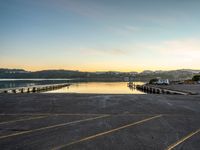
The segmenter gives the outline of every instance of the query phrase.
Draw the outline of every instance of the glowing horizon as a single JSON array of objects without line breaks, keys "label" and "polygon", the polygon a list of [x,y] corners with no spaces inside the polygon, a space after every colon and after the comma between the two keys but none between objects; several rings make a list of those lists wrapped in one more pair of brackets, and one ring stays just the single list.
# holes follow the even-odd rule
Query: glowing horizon
[{"label": "glowing horizon", "polygon": [[92,69],[87,69],[81,68],[83,69],[75,68],[68,68],[70,67],[64,68],[44,67],[36,68],[32,68],[24,67],[26,68],[16,67],[2,67],[2,69],[23,69],[27,71],[35,72],[35,71],[52,70],[70,70],[74,71],[89,72],[107,72],[111,71],[122,72],[137,72],[139,73],[147,70],[154,71],[167,71],[178,70],[187,69],[196,70],[200,70],[199,68],[170,68],[166,69],[160,68],[155,68],[139,69],[126,69],[122,68],[120,71],[120,69],[116,70],[118,69],[94,69],[96,68]]}]

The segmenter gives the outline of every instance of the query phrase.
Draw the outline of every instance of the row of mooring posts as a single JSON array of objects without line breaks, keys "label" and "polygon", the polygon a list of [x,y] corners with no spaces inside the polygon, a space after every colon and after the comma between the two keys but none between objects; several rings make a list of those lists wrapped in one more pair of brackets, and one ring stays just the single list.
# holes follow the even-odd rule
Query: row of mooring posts
[{"label": "row of mooring posts", "polygon": [[137,85],[136,87],[137,89],[146,93],[155,94],[166,94],[181,95],[187,95],[190,93],[183,92],[172,90],[162,88],[150,86],[148,85]]},{"label": "row of mooring posts", "polygon": [[4,89],[0,90],[0,93],[31,93],[42,92],[54,90],[69,86],[71,85],[69,84],[53,84],[51,85],[41,85],[37,86],[25,87],[21,87],[8,89]]}]

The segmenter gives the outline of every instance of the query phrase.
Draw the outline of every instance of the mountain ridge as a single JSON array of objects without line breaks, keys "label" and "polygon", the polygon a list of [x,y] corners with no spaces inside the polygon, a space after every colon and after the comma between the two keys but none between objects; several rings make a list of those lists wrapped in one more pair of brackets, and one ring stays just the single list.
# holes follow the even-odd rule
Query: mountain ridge
[{"label": "mountain ridge", "polygon": [[172,80],[177,80],[188,79],[192,78],[195,74],[200,74],[200,70],[194,69],[186,69],[170,70],[164,71],[166,70],[154,70],[156,71],[148,70],[143,70],[145,71],[139,73],[134,71],[128,72],[110,71],[106,71],[98,72],[100,71],[94,72],[87,72],[75,70],[69,70],[59,69],[55,70],[53,69],[49,70],[31,71],[27,71],[23,69],[12,69],[0,68],[0,78],[21,78],[19,79],[26,78],[79,78],[92,79],[96,80],[103,79],[110,80],[108,79],[115,80],[122,80],[126,77],[131,77],[135,79],[135,80],[139,80],[144,81],[142,80],[147,80],[158,77],[171,79]]}]

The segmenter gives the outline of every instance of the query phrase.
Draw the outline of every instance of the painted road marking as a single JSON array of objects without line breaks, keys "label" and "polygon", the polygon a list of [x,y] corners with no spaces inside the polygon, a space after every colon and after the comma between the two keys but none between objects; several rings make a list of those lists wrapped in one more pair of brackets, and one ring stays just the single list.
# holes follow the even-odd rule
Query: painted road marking
[{"label": "painted road marking", "polygon": [[109,115],[104,115],[102,116],[94,117],[85,119],[79,120],[74,121],[60,124],[49,126],[36,129],[25,131],[24,131],[17,133],[10,134],[8,135],[0,136],[0,140],[3,139],[16,136],[26,134],[35,132],[45,130],[54,128],[68,125],[82,122],[94,120],[102,118],[109,117]]},{"label": "painted road marking", "polygon": [[0,125],[5,124],[17,122],[23,121],[34,120],[44,118],[48,116],[40,116],[38,117],[34,117],[21,119],[8,121],[2,122],[0,122]]},{"label": "painted road marking", "polygon": [[0,116],[21,116],[19,115],[26,116],[45,116],[43,115],[50,116],[58,116],[60,115],[63,116],[61,115],[65,116],[63,115],[69,116],[67,115],[72,116],[85,116],[89,115],[90,116],[105,115],[111,115],[109,114],[98,114],[92,113],[94,114],[84,113],[73,113],[75,114],[71,113],[32,113],[34,114],[26,113],[19,113],[15,114],[0,114]]},{"label": "painted road marking", "polygon": [[158,116],[151,117],[135,122],[129,124],[116,128],[103,132],[93,135],[86,137],[76,141],[74,141],[70,143],[59,146],[52,149],[53,150],[58,150],[62,148],[63,148],[76,144],[86,141],[99,137],[104,135],[118,131],[129,127],[143,123],[151,120],[154,119],[161,117],[163,115],[156,115]]},{"label": "painted road marking", "polygon": [[191,133],[177,141],[176,143],[172,144],[165,149],[167,150],[171,150],[177,146],[182,143],[196,134],[200,132],[200,127],[199,129]]},{"label": "painted road marking", "polygon": [[[69,116],[92,116],[105,115],[120,116],[140,116],[145,115],[143,116],[150,115],[160,115],[160,113],[158,114],[141,113],[119,113],[121,114],[115,113],[90,113],[92,114],[88,113],[19,113],[15,114],[0,114],[0,116],[22,116],[20,115],[25,116],[66,116],[64,115]],[[188,115],[186,114],[161,114],[164,116],[186,116]],[[189,114],[188,114],[189,117],[191,115]]]}]

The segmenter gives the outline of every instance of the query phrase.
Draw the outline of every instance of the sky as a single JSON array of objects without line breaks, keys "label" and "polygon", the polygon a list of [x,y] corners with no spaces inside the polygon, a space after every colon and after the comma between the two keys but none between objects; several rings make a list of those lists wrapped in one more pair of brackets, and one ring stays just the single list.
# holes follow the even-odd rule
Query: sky
[{"label": "sky", "polygon": [[31,71],[49,69],[59,69],[89,71],[130,71],[157,70],[192,69],[200,69],[200,0],[0,0],[0,68],[22,68]]}]

